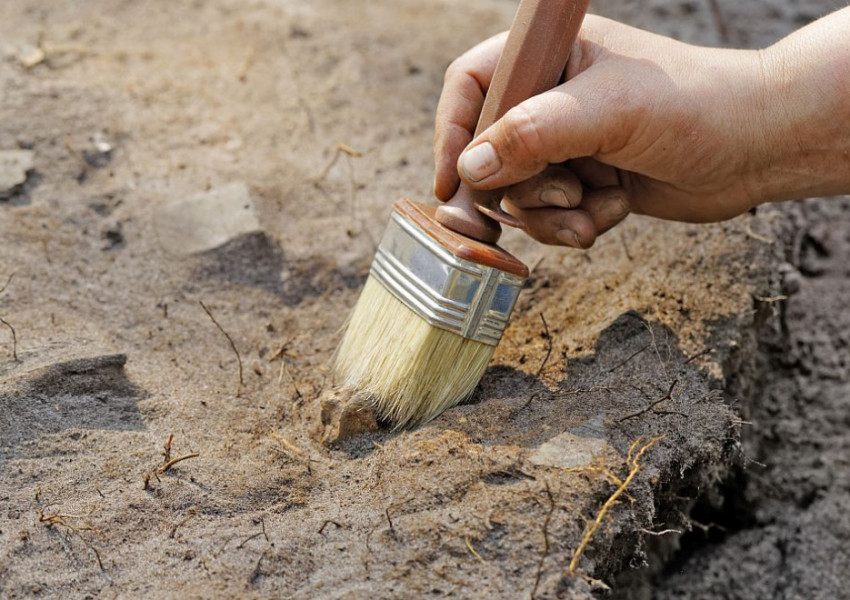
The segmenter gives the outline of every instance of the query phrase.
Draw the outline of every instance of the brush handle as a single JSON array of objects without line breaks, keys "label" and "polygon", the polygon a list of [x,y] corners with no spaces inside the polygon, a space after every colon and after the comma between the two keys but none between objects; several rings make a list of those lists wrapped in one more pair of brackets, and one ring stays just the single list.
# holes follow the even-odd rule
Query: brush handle
[{"label": "brush handle", "polygon": [[[554,88],[560,82],[590,0],[521,0],[519,7],[497,66],[481,112],[475,133],[476,137],[498,120],[511,108],[529,98]],[[515,219],[501,210],[500,205],[505,190],[477,191],[462,182],[455,196],[437,209],[436,220],[447,228],[482,242],[495,243],[500,238],[501,228],[496,219],[512,226],[518,225]]]}]

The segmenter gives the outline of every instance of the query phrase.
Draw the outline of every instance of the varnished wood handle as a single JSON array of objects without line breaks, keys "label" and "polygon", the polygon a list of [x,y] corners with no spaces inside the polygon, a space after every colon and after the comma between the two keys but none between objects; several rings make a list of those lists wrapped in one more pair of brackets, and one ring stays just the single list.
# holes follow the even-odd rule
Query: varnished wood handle
[{"label": "varnished wood handle", "polygon": [[[553,88],[559,83],[589,4],[589,0],[521,0],[520,4],[485,100],[475,133],[476,137],[503,116],[509,109],[529,98]],[[481,211],[497,212],[505,190],[476,191],[462,182],[455,196],[437,209],[436,218],[442,225],[469,237],[488,243],[496,243],[501,233],[501,228],[497,222],[486,216]]]}]

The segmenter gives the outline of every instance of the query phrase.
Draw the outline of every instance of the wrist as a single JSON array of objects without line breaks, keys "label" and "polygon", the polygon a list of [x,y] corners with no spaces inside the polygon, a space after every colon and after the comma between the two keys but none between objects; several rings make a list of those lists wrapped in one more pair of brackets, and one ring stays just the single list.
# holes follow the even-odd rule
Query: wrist
[{"label": "wrist", "polygon": [[850,193],[850,49],[846,44],[844,31],[850,26],[850,11],[844,10],[799,31],[758,54],[761,77],[761,115],[758,121],[762,130],[760,168],[755,172],[751,188],[754,203],[788,200]]}]

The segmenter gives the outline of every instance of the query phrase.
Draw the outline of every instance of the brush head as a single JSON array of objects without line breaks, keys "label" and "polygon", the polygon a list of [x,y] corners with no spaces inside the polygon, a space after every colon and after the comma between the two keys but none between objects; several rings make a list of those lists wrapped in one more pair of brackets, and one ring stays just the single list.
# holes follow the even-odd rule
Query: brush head
[{"label": "brush head", "polygon": [[432,326],[393,295],[374,277],[370,275],[352,314],[336,357],[336,370],[344,379],[344,385],[361,390],[370,396],[380,417],[390,422],[397,428],[416,425],[428,421],[466,398],[474,391],[493,355],[495,346],[466,338],[447,330]]},{"label": "brush head", "polygon": [[434,208],[404,200],[395,203],[393,214],[375,258],[367,283],[355,308],[336,356],[336,369],[346,385],[371,394],[380,416],[398,427],[418,424],[429,420],[470,395],[483,374],[501,337],[528,271],[525,265],[497,246],[469,239],[443,227],[434,219]]}]

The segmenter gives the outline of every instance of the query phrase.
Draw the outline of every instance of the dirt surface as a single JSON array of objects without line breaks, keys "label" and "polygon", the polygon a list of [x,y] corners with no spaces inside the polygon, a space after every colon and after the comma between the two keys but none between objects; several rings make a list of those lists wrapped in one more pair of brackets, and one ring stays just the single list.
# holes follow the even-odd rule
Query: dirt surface
[{"label": "dirt surface", "polygon": [[744,429],[744,452],[749,458],[746,472],[737,478],[738,489],[728,489],[721,503],[705,509],[703,515],[716,523],[715,531],[694,533],[694,539],[683,542],[688,551],[668,566],[651,598],[808,598],[829,599],[850,597],[850,555],[845,551],[850,541],[850,419],[850,261],[850,200],[809,201],[792,210],[795,233],[787,247],[788,262],[783,265],[785,302],[777,307],[778,317],[762,337],[765,350],[756,397],[745,417],[752,424]]},{"label": "dirt surface", "polygon": [[[587,598],[621,582],[625,570],[674,597],[698,597],[713,582],[697,565],[712,563],[732,574],[735,555],[759,545],[791,549],[764,571],[807,574],[780,580],[790,599],[814,584],[806,553],[830,553],[842,534],[827,518],[842,506],[841,445],[847,424],[835,418],[847,367],[828,352],[846,353],[846,328],[829,329],[827,301],[817,328],[794,316],[840,279],[842,225],[827,215],[768,210],[717,226],[670,225],[633,217],[585,254],[541,247],[517,235],[506,236],[505,245],[536,268],[505,337],[473,401],[412,432],[391,433],[351,394],[338,390],[328,367],[345,315],[356,299],[394,198],[429,198],[433,115],[444,68],[464,48],[508,26],[515,4],[507,1],[237,1],[138,3],[102,0],[83,3],[6,2],[0,10],[0,152],[0,169],[0,334],[0,597],[540,597]],[[726,17],[717,21],[708,3],[655,1],[604,5],[606,14],[701,43],[762,44],[823,11],[825,3],[721,3]],[[656,440],[639,472],[569,574],[567,569],[587,527],[616,487],[600,468],[623,480],[630,446]],[[727,496],[746,502],[746,522],[717,539],[657,532],[692,529],[700,511],[716,514]],[[814,404],[830,443],[809,443],[797,389]],[[772,300],[796,276],[801,290],[786,304]],[[789,538],[788,528],[808,523],[814,527]],[[746,493],[724,493],[737,477]],[[662,557],[685,572],[663,571]]]}]

